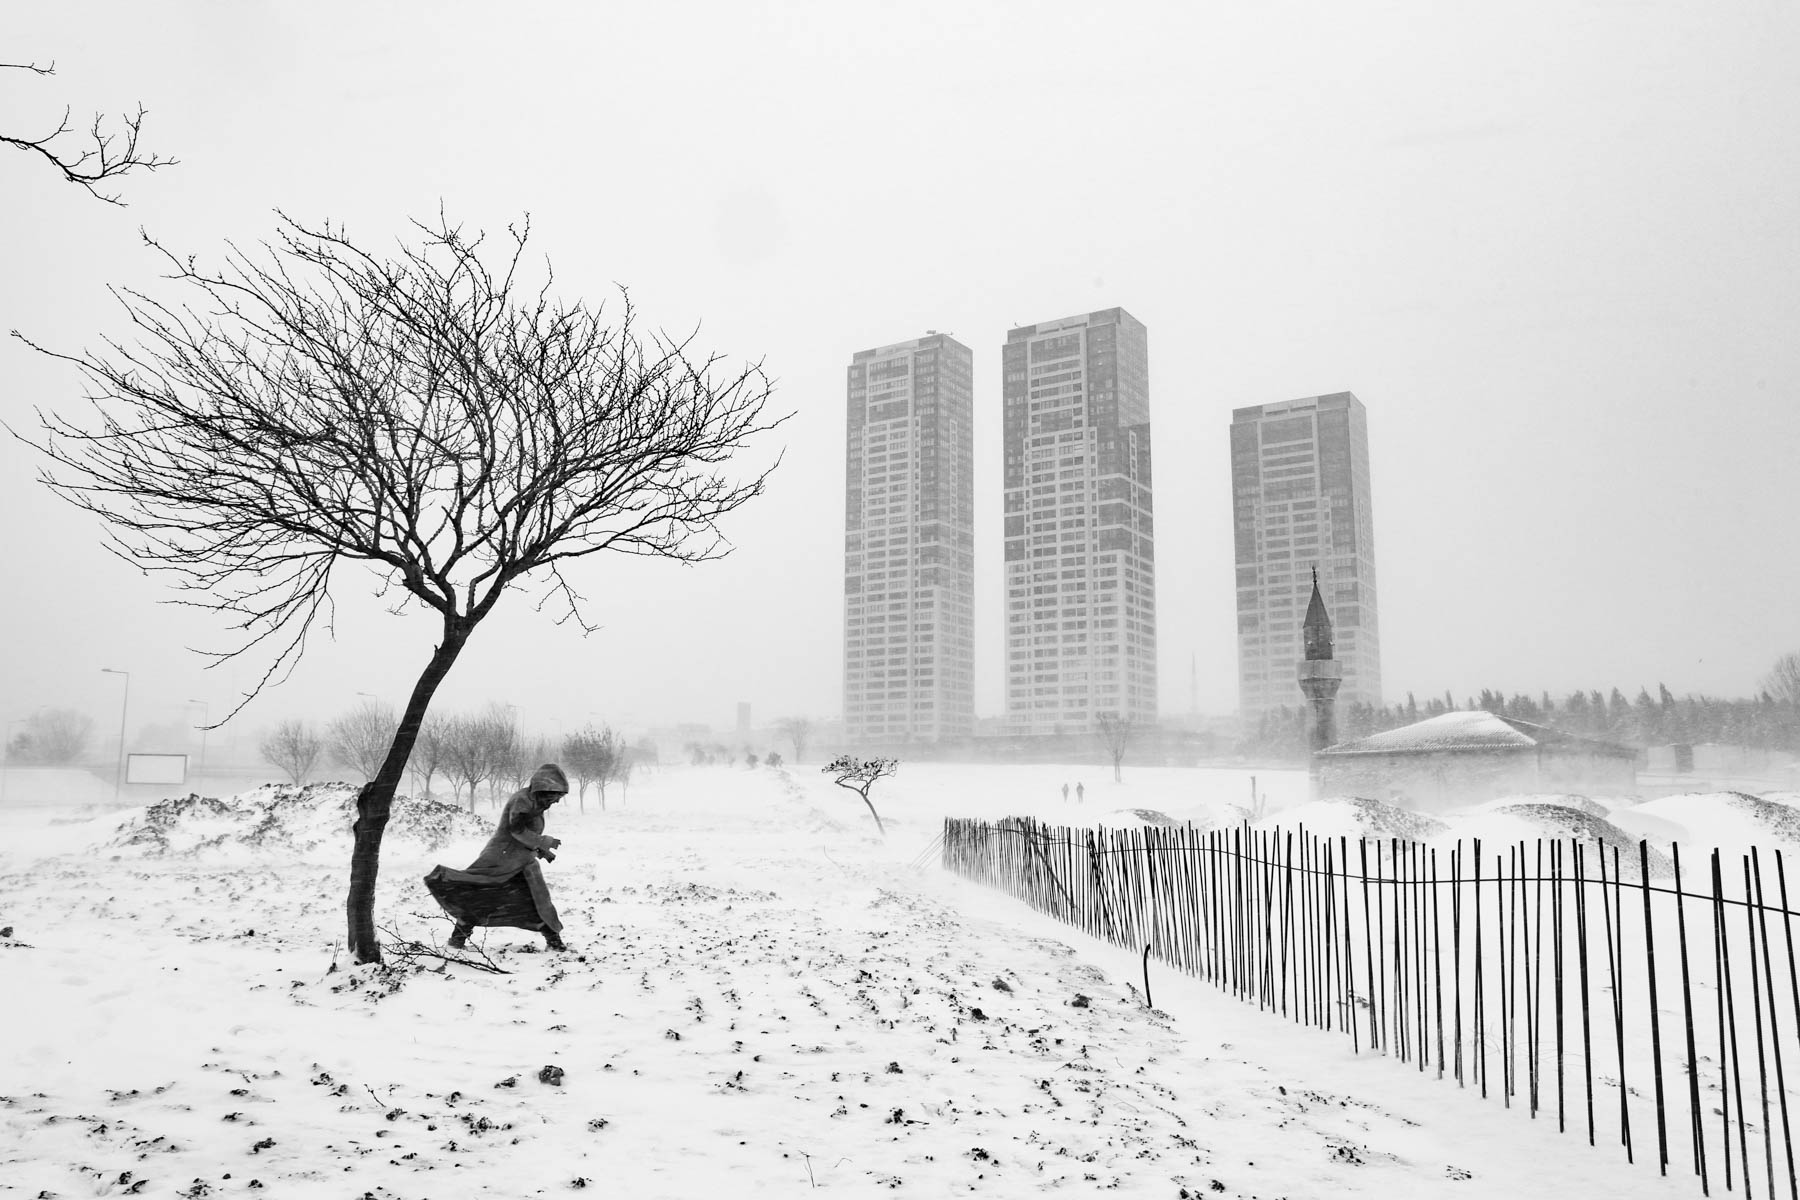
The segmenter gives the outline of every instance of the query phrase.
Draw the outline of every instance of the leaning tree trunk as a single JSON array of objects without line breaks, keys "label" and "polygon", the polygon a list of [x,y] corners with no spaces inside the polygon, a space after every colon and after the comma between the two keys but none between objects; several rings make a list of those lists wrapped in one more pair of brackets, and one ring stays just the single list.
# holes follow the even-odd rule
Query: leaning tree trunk
[{"label": "leaning tree trunk", "polygon": [[867,792],[861,792],[860,795],[875,821],[880,835],[885,842],[885,828],[881,819],[873,804],[869,798]]},{"label": "leaning tree trunk", "polygon": [[346,902],[348,951],[353,964],[379,963],[383,960],[374,922],[374,897],[379,868],[381,843],[390,814],[392,800],[414,746],[433,695],[461,651],[473,627],[473,621],[462,618],[446,621],[445,635],[417,681],[385,759],[375,779],[365,784],[358,793],[349,888]]}]

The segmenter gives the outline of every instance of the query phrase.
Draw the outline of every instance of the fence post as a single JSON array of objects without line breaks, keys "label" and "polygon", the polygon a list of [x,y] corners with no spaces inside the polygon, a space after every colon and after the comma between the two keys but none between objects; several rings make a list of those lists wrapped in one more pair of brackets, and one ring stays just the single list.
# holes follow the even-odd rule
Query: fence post
[{"label": "fence post", "polygon": [[1564,1037],[1565,985],[1564,971],[1565,957],[1563,934],[1564,882],[1561,839],[1551,843],[1552,865],[1552,907],[1555,1028],[1558,1116],[1559,1132],[1566,1132]]},{"label": "fence post", "polygon": [[1659,1173],[1666,1176],[1668,1160],[1664,1085],[1662,1065],[1654,932],[1647,839],[1639,839],[1640,871],[1642,888],[1652,1047],[1652,1057],[1659,1157]]},{"label": "fence post", "polygon": [[1354,961],[1351,929],[1353,921],[1349,888],[1349,861],[1347,847],[1347,837],[1340,835],[1340,860],[1343,866],[1342,912],[1344,928],[1344,1019],[1349,1026],[1353,1042],[1353,1054],[1359,1051],[1356,1015],[1354,1011],[1355,996]]},{"label": "fence post", "polygon": [[1743,859],[1746,940],[1750,955],[1750,966],[1762,1125],[1768,1193],[1772,1197],[1774,1190],[1773,1146],[1768,1093],[1768,1067],[1763,1035],[1762,1000],[1762,985],[1758,970],[1758,954],[1755,905],[1751,887],[1751,858],[1746,855]]},{"label": "fence post", "polygon": [[[1711,861],[1715,919],[1715,963],[1720,1011],[1722,1118],[1726,1151],[1726,1187],[1731,1189],[1732,1165],[1730,1150],[1730,1105],[1725,1102],[1725,1060],[1729,1057],[1731,1076],[1730,1090],[1735,1101],[1740,1161],[1747,1196],[1751,1194],[1747,1142],[1747,1127],[1744,1119],[1741,1062],[1737,1039],[1734,986],[1729,954],[1729,928],[1726,914],[1719,849],[1714,848]],[[1730,1041],[1726,1041],[1727,1028]]]}]

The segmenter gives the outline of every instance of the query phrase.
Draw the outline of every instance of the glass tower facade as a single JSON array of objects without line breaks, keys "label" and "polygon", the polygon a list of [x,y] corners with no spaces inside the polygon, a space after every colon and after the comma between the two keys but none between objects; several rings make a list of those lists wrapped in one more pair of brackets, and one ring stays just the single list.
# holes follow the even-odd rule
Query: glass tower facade
[{"label": "glass tower facade", "polygon": [[974,717],[973,628],[973,460],[972,351],[947,335],[935,334],[854,354],[847,376],[844,701],[846,733],[851,749],[962,737],[972,734]]},{"label": "glass tower facade", "polygon": [[1127,312],[1116,308],[1011,330],[1002,349],[1007,726],[1018,735],[1089,733],[1106,714],[1153,726],[1157,717],[1157,684],[1154,543],[1146,327]]},{"label": "glass tower facade", "polygon": [[1337,703],[1381,704],[1380,644],[1370,489],[1366,408],[1353,394],[1346,392],[1234,410],[1230,434],[1235,551],[1240,712],[1247,719],[1282,706],[1294,708],[1306,703],[1296,680],[1296,665],[1302,657],[1302,622],[1311,591],[1311,569],[1317,566],[1322,597],[1329,608],[1343,680]]}]

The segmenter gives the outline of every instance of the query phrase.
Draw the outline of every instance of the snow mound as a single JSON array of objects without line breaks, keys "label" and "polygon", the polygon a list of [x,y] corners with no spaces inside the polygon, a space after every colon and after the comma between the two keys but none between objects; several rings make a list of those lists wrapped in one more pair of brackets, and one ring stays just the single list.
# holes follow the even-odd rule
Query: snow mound
[{"label": "snow mound", "polygon": [[[303,785],[268,785],[224,799],[191,795],[160,801],[124,818],[100,848],[157,857],[197,855],[216,851],[304,853],[324,848],[348,849],[358,788],[341,782]],[[385,836],[435,850],[453,841],[486,836],[490,823],[459,807],[434,800],[395,796]]]},{"label": "snow mound", "polygon": [[[1528,869],[1535,871],[1539,846],[1543,847],[1545,870],[1550,868],[1550,841],[1574,839],[1582,845],[1586,874],[1597,879],[1601,872],[1595,856],[1604,847],[1609,878],[1613,869],[1613,853],[1616,849],[1621,880],[1641,880],[1638,836],[1603,818],[1564,805],[1515,802],[1467,814],[1431,841],[1436,848],[1447,851],[1461,843],[1465,861],[1464,872],[1472,869],[1467,863],[1475,839],[1481,840],[1483,874],[1493,871],[1496,857],[1511,870],[1511,852],[1524,842]],[[1648,855],[1651,879],[1672,876],[1673,866],[1667,854],[1651,846]],[[1565,861],[1565,870],[1573,871],[1572,862]],[[1566,860],[1570,850],[1565,845],[1563,852]]]},{"label": "snow mound", "polygon": [[1792,848],[1800,844],[1800,808],[1773,797],[1794,794],[1770,793],[1761,797],[1740,792],[1728,792],[1676,794],[1647,801],[1621,813],[1653,818],[1681,825],[1687,831],[1682,844],[1696,851],[1716,847],[1729,853],[1747,853],[1751,846]]},{"label": "snow mound", "polygon": [[1432,816],[1376,800],[1359,797],[1342,797],[1310,802],[1292,807],[1253,823],[1253,828],[1260,830],[1280,829],[1298,831],[1303,825],[1307,833],[1333,838],[1339,837],[1384,839],[1395,838],[1411,841],[1424,841],[1444,830],[1444,823]]},{"label": "snow mound", "polygon": [[1606,805],[1583,795],[1559,793],[1521,794],[1507,796],[1465,807],[1456,811],[1462,814],[1496,811],[1523,805],[1541,805],[1572,809],[1596,818],[1607,819],[1613,811]]},{"label": "snow mound", "polygon": [[1139,827],[1148,826],[1171,827],[1179,823],[1163,812],[1146,808],[1125,808],[1101,815],[1094,823],[1106,827]]}]

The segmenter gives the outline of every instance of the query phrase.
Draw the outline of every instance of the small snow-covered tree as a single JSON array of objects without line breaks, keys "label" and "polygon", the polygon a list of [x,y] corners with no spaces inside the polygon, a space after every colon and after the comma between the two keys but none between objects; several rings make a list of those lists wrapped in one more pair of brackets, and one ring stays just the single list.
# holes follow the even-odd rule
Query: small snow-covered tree
[{"label": "small snow-covered tree", "polygon": [[259,749],[264,760],[282,770],[295,785],[302,783],[317,761],[324,747],[323,741],[305,721],[289,720],[280,723],[261,741]]},{"label": "small snow-covered tree", "polygon": [[881,835],[885,840],[885,828],[881,818],[870,798],[870,791],[879,779],[896,773],[899,761],[889,758],[873,758],[865,760],[844,754],[821,769],[832,777],[835,784],[858,794],[868,808]]}]

